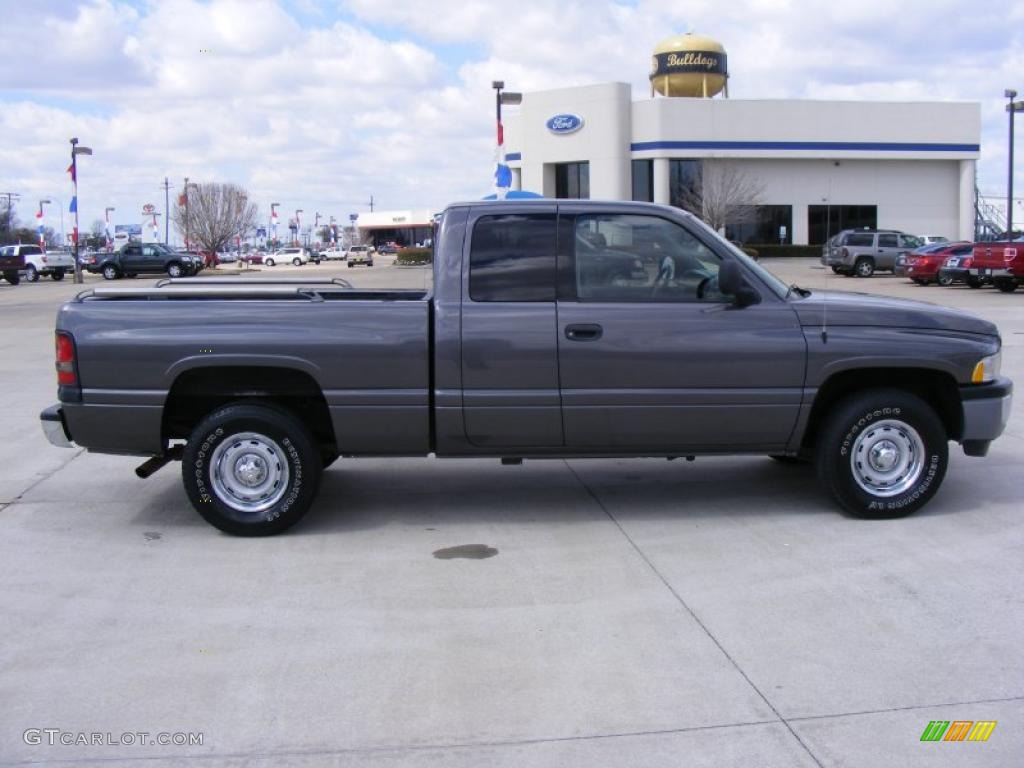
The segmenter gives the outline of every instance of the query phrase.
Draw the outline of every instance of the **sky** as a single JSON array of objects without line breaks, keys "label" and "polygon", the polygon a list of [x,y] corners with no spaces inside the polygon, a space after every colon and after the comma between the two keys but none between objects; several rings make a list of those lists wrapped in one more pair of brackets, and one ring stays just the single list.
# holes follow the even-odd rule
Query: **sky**
[{"label": "sky", "polygon": [[[985,195],[1006,196],[1007,140],[1004,88],[1024,89],[1024,2],[1005,0],[969,3],[964,0],[687,0],[270,0],[0,0],[4,44],[0,46],[0,192],[19,192],[18,218],[31,223],[39,199],[52,198],[46,223],[59,229],[58,200],[68,227],[70,137],[77,136],[95,155],[80,158],[79,209],[83,231],[113,205],[112,222],[137,223],[146,202],[164,211],[164,177],[179,192],[184,179],[242,184],[267,217],[270,202],[280,202],[282,220],[301,208],[304,227],[318,211],[324,220],[367,210],[371,194],[377,210],[440,209],[451,200],[479,198],[491,191],[494,159],[494,79],[505,80],[508,90],[529,91],[613,81],[631,82],[634,100],[647,98],[650,51],[664,37],[690,31],[718,39],[728,51],[731,98],[972,101],[981,104],[982,127],[979,187]],[[1024,141],[1016,141],[1017,169],[1024,168]],[[1015,188],[1024,195],[1023,170],[1015,173]]]}]

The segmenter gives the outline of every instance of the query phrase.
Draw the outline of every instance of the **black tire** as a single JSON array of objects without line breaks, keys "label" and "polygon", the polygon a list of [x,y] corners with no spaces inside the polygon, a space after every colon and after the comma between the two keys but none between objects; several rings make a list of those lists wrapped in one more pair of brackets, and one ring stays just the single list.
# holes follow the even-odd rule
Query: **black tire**
[{"label": "black tire", "polygon": [[373,261],[371,260],[366,263],[367,267],[373,267]]},{"label": "black tire", "polygon": [[33,264],[28,264],[25,270],[25,279],[29,282],[38,282],[40,278],[39,272]]},{"label": "black tire", "polygon": [[974,289],[978,289],[983,286],[983,282],[980,278],[973,276],[967,276],[966,279],[966,283],[970,288]]},{"label": "black tire", "polygon": [[844,270],[841,267],[837,266],[832,266],[831,269],[832,270],[834,274],[843,274]]},{"label": "black tire", "polygon": [[302,261],[299,257],[295,257],[292,261],[293,266],[302,266],[303,262]]},{"label": "black tire", "polygon": [[853,272],[857,277],[866,278],[871,277],[874,273],[875,268],[874,261],[869,257],[861,257],[856,260],[853,270]]},{"label": "black tire", "polygon": [[[323,466],[321,453],[305,425],[289,412],[275,407],[243,403],[225,405],[209,414],[193,431],[183,453],[183,481],[188,496],[194,507],[207,522],[225,532],[240,536],[264,536],[280,533],[299,521],[315,500]],[[238,473],[238,466],[247,459],[250,463],[240,471],[262,474],[262,485],[255,486],[252,499],[232,493],[233,489],[245,490],[245,482]],[[218,470],[221,464],[236,467],[236,472]]]},{"label": "black tire", "polygon": [[3,273],[4,279],[8,281],[12,285],[18,285],[20,282],[20,276],[18,272],[14,270],[10,270]]},{"label": "black tire", "polygon": [[112,264],[103,265],[102,271],[103,277],[108,280],[113,280],[118,279],[121,275],[120,271],[116,265]]},{"label": "black tire", "polygon": [[[945,475],[948,462],[948,439],[944,426],[932,408],[918,396],[900,390],[879,388],[852,395],[832,408],[816,445],[816,470],[824,487],[848,513],[858,518],[873,519],[895,518],[911,514],[928,502],[937,491]],[[897,452],[894,466],[891,480],[887,481],[884,467],[873,467],[869,455],[875,450],[888,452],[893,449]],[[893,460],[891,454],[878,456],[880,461]]]},{"label": "black tire", "polygon": [[912,278],[912,280],[916,285],[924,286],[928,285],[930,281],[926,279],[922,278]]},{"label": "black tire", "polygon": [[180,278],[185,274],[181,264],[177,262],[172,262],[166,265],[166,271],[169,277],[174,278]]},{"label": "black tire", "polygon": [[348,261],[347,266],[348,268],[352,268],[353,267],[353,263],[349,262]]},{"label": "black tire", "polygon": [[66,272],[62,269],[56,269],[50,274],[52,281],[59,281],[63,280]]},{"label": "black tire", "polygon": [[947,287],[953,284],[953,278],[948,275],[939,275],[937,278],[937,282],[938,286]]},{"label": "black tire", "polygon": [[1000,292],[1007,293],[1012,293],[1018,288],[1016,281],[1012,279],[1001,279],[994,282],[995,286]]}]

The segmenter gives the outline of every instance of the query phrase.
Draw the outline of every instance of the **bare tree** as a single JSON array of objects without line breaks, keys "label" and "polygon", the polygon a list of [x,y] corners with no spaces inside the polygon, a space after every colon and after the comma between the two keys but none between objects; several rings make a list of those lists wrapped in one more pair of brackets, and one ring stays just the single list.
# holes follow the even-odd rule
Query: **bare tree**
[{"label": "bare tree", "polygon": [[215,254],[237,238],[241,238],[253,229],[258,218],[258,207],[249,201],[247,192],[237,185],[212,182],[188,186],[179,200],[179,205],[172,211],[172,219],[177,231],[191,243],[198,244],[202,250],[211,255],[207,257],[213,267],[216,263]]},{"label": "bare tree", "polygon": [[764,192],[763,184],[728,160],[704,160],[692,185],[676,191],[682,207],[701,218],[716,231],[723,231],[727,225],[735,227],[755,221],[759,204]]}]

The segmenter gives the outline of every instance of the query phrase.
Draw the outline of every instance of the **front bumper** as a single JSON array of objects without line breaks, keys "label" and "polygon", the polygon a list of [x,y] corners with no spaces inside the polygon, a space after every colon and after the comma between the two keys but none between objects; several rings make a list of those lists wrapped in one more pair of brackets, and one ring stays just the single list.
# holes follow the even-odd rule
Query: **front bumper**
[{"label": "front bumper", "polygon": [[965,444],[975,442],[987,442],[997,438],[1002,434],[1008,422],[1012,406],[1013,384],[1008,378],[1000,377],[987,384],[966,385],[959,388],[963,411],[963,431],[960,442]]},{"label": "front bumper", "polygon": [[41,424],[44,434],[50,443],[55,446],[65,448],[75,447],[64,420],[63,411],[60,405],[53,405],[44,410],[40,415]]}]

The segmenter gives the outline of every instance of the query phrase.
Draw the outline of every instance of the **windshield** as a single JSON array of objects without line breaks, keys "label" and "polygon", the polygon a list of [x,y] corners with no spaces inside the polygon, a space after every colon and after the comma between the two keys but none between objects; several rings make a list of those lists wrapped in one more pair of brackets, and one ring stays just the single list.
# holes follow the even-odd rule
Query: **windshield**
[{"label": "windshield", "polygon": [[755,273],[767,286],[782,299],[788,294],[788,286],[780,279],[760,265],[741,250],[723,238],[709,226],[696,216],[690,215],[689,219],[703,229],[705,233],[712,237],[719,243],[723,245],[750,270]]}]

